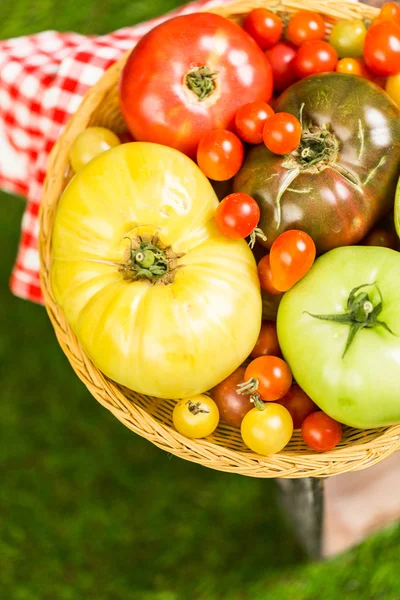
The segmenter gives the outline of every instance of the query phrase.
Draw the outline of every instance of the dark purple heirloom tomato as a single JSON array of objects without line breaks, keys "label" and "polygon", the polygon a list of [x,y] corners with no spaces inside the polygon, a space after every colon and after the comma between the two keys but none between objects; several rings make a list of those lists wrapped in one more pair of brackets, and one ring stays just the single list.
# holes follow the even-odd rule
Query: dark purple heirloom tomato
[{"label": "dark purple heirloom tomato", "polygon": [[268,238],[264,245],[269,248],[280,233],[290,229],[299,229],[308,233],[314,240],[319,254],[336,247],[355,244],[362,240],[372,227],[392,209],[396,184],[400,173],[400,112],[381,88],[361,77],[340,73],[328,73],[309,77],[294,84],[281,95],[275,108],[276,112],[289,112],[301,120],[303,128],[300,147],[292,153],[282,156],[274,155],[263,144],[252,148],[234,181],[234,191],[248,193],[258,202],[261,212],[259,226]]}]

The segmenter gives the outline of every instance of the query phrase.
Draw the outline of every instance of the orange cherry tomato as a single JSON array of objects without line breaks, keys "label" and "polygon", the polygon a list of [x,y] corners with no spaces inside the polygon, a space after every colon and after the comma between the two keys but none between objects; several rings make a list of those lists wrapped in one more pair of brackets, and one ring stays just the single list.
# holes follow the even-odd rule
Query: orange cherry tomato
[{"label": "orange cherry tomato", "polygon": [[325,22],[322,16],[315,12],[303,10],[294,14],[290,20],[288,25],[286,34],[289,41],[298,47],[306,41],[323,40],[325,33]]},{"label": "orange cherry tomato", "polygon": [[336,68],[337,72],[361,76],[367,79],[372,79],[373,77],[363,61],[361,59],[353,58],[343,58],[338,61]]},{"label": "orange cherry tomato", "polygon": [[258,274],[261,288],[268,293],[275,296],[283,294],[278,290],[274,287],[272,279],[272,275],[270,265],[270,256],[266,255],[259,261],[258,266]]},{"label": "orange cherry tomato", "polygon": [[282,398],[290,389],[292,382],[292,374],[288,364],[279,357],[271,356],[262,356],[253,360],[246,369],[245,374],[245,383],[240,386],[239,392],[250,394],[253,401],[260,399],[264,401],[273,401]]},{"label": "orange cherry tomato", "polygon": [[281,352],[277,335],[276,322],[267,320],[262,323],[260,334],[255,346],[250,356],[254,359],[263,356],[271,355],[281,357]]},{"label": "orange cherry tomato", "polygon": [[314,262],[316,255],[316,249],[315,244],[311,237],[305,232],[298,230],[290,230],[283,233],[273,242],[270,253],[270,264],[273,284],[276,289],[285,292],[295,285],[311,268]]},{"label": "orange cherry tomato", "polygon": [[236,131],[243,141],[253,144],[260,144],[263,140],[263,131],[266,120],[274,115],[274,111],[270,105],[264,102],[258,101],[247,104],[240,108],[236,114],[235,121]]},{"label": "orange cherry tomato", "polygon": [[376,20],[372,23],[374,25],[386,20],[392,21],[396,23],[400,26],[400,6],[395,2],[388,2],[383,5],[381,9],[380,13]]},{"label": "orange cherry tomato", "polygon": [[227,130],[221,129],[216,129],[205,134],[200,141],[197,152],[197,161],[200,168],[207,177],[213,180],[220,181],[224,181],[232,178],[239,170],[242,165],[244,156],[244,150],[243,145],[239,138],[233,133]]},{"label": "orange cherry tomato", "polygon": [[273,153],[281,155],[289,153],[295,150],[300,144],[302,130],[300,122],[295,116],[288,113],[280,112],[270,117],[265,124],[263,134],[263,139],[266,146]]}]

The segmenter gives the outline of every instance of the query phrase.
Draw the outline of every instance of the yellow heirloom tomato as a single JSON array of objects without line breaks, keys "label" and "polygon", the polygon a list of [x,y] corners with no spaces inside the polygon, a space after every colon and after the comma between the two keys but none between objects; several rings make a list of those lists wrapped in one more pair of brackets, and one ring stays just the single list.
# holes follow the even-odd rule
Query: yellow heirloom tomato
[{"label": "yellow heirloom tomato", "polygon": [[222,236],[215,225],[214,216],[218,201],[210,183],[193,161],[174,149],[150,143],[135,142],[113,148],[93,160],[74,177],[62,195],[57,212],[53,234],[52,290],[85,351],[97,367],[113,380],[138,392],[163,398],[181,398],[199,394],[211,388],[231,374],[251,352],[257,340],[261,323],[261,300],[255,259],[244,240],[231,240]]}]

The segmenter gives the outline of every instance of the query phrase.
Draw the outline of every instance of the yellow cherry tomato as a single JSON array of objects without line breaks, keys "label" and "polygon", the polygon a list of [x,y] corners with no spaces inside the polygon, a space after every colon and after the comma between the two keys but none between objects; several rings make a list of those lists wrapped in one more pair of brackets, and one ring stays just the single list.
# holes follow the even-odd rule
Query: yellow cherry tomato
[{"label": "yellow cherry tomato", "polygon": [[269,402],[264,404],[264,410],[256,407],[249,411],[243,419],[241,426],[241,433],[244,443],[254,452],[263,455],[275,454],[282,450],[289,442],[293,433],[293,421],[289,412],[284,406],[274,403]]},{"label": "yellow cherry tomato", "polygon": [[89,127],[79,135],[78,135],[70,149],[69,156],[72,169],[77,172],[87,164],[94,158],[113,147],[118,146],[121,142],[117,135],[110,130],[102,127]]},{"label": "yellow cherry tomato", "polygon": [[189,398],[180,400],[176,405],[173,411],[173,423],[177,431],[188,438],[201,438],[206,437],[212,433],[218,425],[219,419],[219,411],[215,402],[209,397],[205,395],[199,395]]},{"label": "yellow cherry tomato", "polygon": [[161,398],[187,398],[209,390],[239,367],[254,348],[261,326],[261,297],[255,259],[245,240],[231,240],[222,235],[216,227],[214,217],[218,201],[211,184],[193,161],[176,150],[157,144],[134,142],[121,145],[97,157],[75,175],[61,197],[56,216],[52,239],[53,255],[51,282],[54,296],[85,351],[97,367],[111,379],[137,392]]},{"label": "yellow cherry tomato", "polygon": [[387,78],[386,82],[385,89],[387,93],[398,107],[400,108],[400,73]]}]

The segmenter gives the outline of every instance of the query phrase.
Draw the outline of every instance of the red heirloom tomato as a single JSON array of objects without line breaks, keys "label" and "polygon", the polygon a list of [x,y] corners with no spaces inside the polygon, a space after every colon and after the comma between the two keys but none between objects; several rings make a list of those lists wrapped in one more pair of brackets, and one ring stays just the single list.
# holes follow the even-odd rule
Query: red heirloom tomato
[{"label": "red heirloom tomato", "polygon": [[299,429],[308,415],[319,410],[317,406],[301,388],[297,384],[293,384],[285,396],[279,400],[277,402],[285,407],[289,412],[293,420],[293,425],[294,429]]},{"label": "red heirloom tomato", "polygon": [[276,322],[269,320],[267,320],[262,323],[260,334],[256,344],[250,356],[254,359],[262,356],[271,355],[281,357],[281,352],[277,335]]},{"label": "red heirloom tomato", "polygon": [[298,282],[311,268],[314,262],[316,255],[316,248],[312,239],[307,233],[297,230],[290,230],[283,233],[276,239],[272,245],[270,253],[270,263],[272,278],[272,282],[275,288],[282,292],[286,292]]},{"label": "red heirloom tomato", "polygon": [[251,11],[244,20],[243,27],[255,40],[260,47],[265,50],[275,45],[280,39],[283,29],[283,23],[279,16],[273,12],[265,8],[258,8]]},{"label": "red heirloom tomato", "polygon": [[236,130],[241,139],[248,143],[255,144],[261,143],[263,139],[263,129],[267,119],[274,115],[274,111],[268,103],[258,101],[247,104],[240,108],[236,115],[235,120]]},{"label": "red heirloom tomato", "polygon": [[229,376],[210,391],[211,396],[218,407],[221,419],[231,425],[239,428],[244,417],[254,406],[248,395],[239,394],[236,387],[244,381],[245,367],[240,367]]},{"label": "red heirloom tomato", "polygon": [[122,73],[120,88],[120,99],[121,111],[130,131],[136,140],[154,142],[173,147],[194,158],[201,137],[210,130],[221,128],[233,129],[235,114],[242,105],[257,100],[268,101],[272,93],[272,70],[266,57],[254,40],[239,26],[220,16],[208,13],[197,13],[174,18],[157,26],[142,38],[132,52]]},{"label": "red heirloom tomato", "polygon": [[297,49],[291,44],[287,42],[280,42],[266,52],[266,55],[270,63],[272,69],[274,86],[274,90],[278,91],[282,91],[288,87],[298,79],[293,66],[293,60],[296,54]]},{"label": "red heirloom tomato", "polygon": [[377,75],[386,76],[394,75],[400,72],[400,27],[397,23],[385,20],[371,26],[367,32],[365,39],[363,52],[365,61],[368,67]]},{"label": "red heirloom tomato", "polygon": [[307,416],[302,425],[302,437],[307,446],[316,451],[323,452],[331,450],[341,441],[342,435],[342,425],[321,411],[316,411]]},{"label": "red heirloom tomato", "polygon": [[294,67],[295,71],[300,78],[308,77],[310,75],[326,72],[334,71],[338,61],[338,56],[336,50],[326,41],[315,41],[305,42],[299,49],[294,60]]},{"label": "red heirloom tomato", "polygon": [[216,181],[223,181],[231,179],[239,170],[243,162],[244,152],[243,144],[235,134],[227,130],[218,129],[209,132],[202,137],[198,146],[197,153],[197,161],[199,166],[205,175],[209,178]]},{"label": "red heirloom tomato", "polygon": [[325,23],[323,17],[318,13],[306,10],[295,13],[294,15],[290,20],[287,29],[287,37],[290,42],[297,46],[302,45],[305,41],[319,40],[323,39],[325,32]]},{"label": "red heirloom tomato", "polygon": [[300,121],[294,116],[292,114],[281,112],[274,115],[265,123],[263,134],[263,139],[266,147],[272,152],[279,155],[286,154],[295,150],[299,145],[301,138],[301,134],[302,130]]}]

